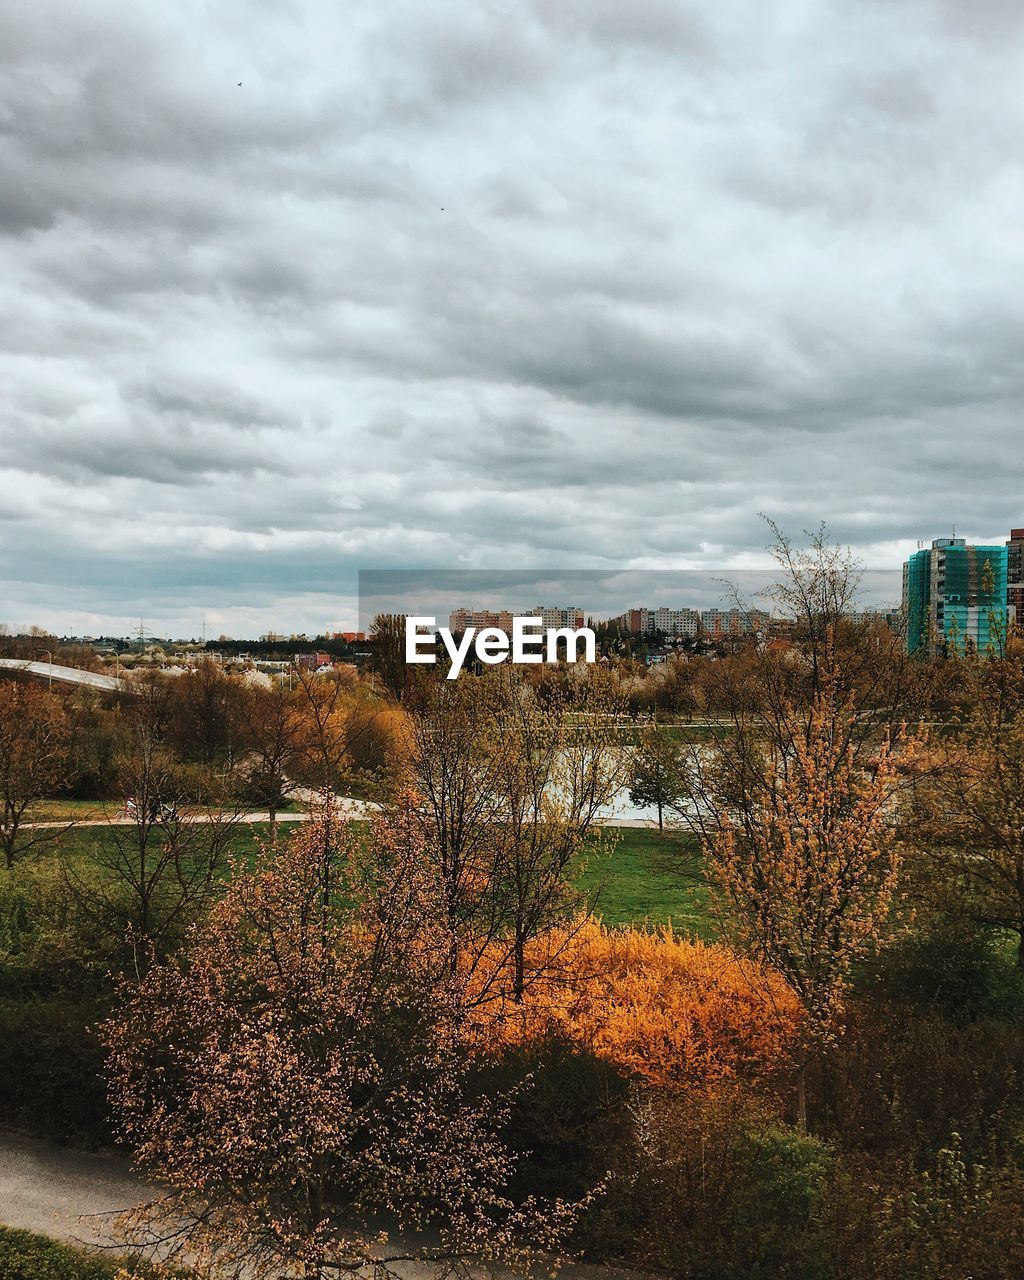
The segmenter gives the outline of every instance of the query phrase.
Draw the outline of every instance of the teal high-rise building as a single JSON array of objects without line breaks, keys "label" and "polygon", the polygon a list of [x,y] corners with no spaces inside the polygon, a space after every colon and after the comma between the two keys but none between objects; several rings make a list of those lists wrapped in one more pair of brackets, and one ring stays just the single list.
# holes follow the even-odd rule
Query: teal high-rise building
[{"label": "teal high-rise building", "polygon": [[1000,648],[1007,625],[1007,549],[1005,545],[967,545],[963,538],[941,538],[933,541],[931,548],[915,552],[903,566],[903,606],[908,653],[964,652],[971,647],[983,653]]}]

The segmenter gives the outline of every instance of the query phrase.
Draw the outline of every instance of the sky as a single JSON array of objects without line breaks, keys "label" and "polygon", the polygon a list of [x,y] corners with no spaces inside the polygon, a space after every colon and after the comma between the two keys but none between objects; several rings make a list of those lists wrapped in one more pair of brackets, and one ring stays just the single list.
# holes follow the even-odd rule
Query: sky
[{"label": "sky", "polygon": [[822,521],[871,568],[895,569],[919,541],[950,534],[999,542],[1024,521],[1024,8],[1013,0],[776,0],[629,0],[348,0],[347,4],[264,0],[115,5],[106,0],[4,0],[0,27],[0,623],[82,634],[130,632],[251,635],[353,626],[358,569],[743,569],[767,565],[765,512],[795,537]]}]

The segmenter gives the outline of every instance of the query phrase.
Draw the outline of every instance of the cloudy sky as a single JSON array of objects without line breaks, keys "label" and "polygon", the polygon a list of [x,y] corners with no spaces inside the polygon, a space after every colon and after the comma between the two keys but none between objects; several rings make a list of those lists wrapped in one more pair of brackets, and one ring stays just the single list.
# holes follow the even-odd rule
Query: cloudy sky
[{"label": "cloudy sky", "polygon": [[0,620],[73,632],[152,630],[245,634],[353,623],[358,568],[714,568],[764,564],[762,510],[794,533],[823,519],[873,567],[897,566],[918,541],[951,532],[989,541],[1024,523],[1024,9],[1014,0],[778,0],[436,0],[217,0],[123,5],[104,0],[4,0],[0,19]]}]

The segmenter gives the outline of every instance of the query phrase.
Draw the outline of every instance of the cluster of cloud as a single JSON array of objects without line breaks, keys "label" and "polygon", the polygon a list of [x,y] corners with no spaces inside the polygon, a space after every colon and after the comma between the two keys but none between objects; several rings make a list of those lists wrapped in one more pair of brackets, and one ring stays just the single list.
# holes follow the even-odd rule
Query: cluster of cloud
[{"label": "cluster of cloud", "polygon": [[291,630],[354,622],[355,570],[370,567],[696,568],[764,565],[762,510],[796,533],[823,520],[871,566],[892,567],[921,539],[951,530],[988,540],[1023,522],[1021,255],[1024,11],[1009,0],[868,0],[864,5],[600,0],[572,6],[537,0],[352,0],[228,0],[157,7],[7,0],[0,24],[0,621],[41,623],[67,632],[126,631],[144,616],[163,632]]}]

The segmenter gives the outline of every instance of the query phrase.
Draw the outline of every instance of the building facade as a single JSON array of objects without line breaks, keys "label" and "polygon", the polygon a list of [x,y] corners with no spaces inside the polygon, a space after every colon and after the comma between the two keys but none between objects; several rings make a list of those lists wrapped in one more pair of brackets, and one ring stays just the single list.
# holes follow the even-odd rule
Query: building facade
[{"label": "building facade", "polygon": [[461,608],[452,611],[449,616],[449,628],[452,633],[461,633],[472,627],[478,630],[485,628],[496,628],[511,634],[513,614],[507,610],[473,610]]},{"label": "building facade", "polygon": [[1024,627],[1024,528],[1012,529],[1007,546],[1007,602],[1010,613],[1010,619],[1020,627]]},{"label": "building facade", "polygon": [[1007,624],[1007,573],[1008,553],[1006,545],[968,545],[962,538],[941,538],[933,541],[932,547],[915,552],[903,566],[903,612],[905,620],[907,652],[912,653],[964,652],[971,648],[986,653],[1000,646]]},{"label": "building facade", "polygon": [[537,605],[524,616],[531,616],[541,618],[545,629],[560,628],[567,627],[577,629],[584,626],[584,614],[582,608],[577,606],[570,606],[566,607]]},{"label": "building facade", "polygon": [[699,634],[701,623],[701,615],[697,610],[689,608],[674,609],[666,607],[630,609],[613,620],[634,635],[644,635],[654,633],[661,633],[670,638],[694,638]]},{"label": "building facade", "polygon": [[731,636],[748,636],[769,630],[769,616],[756,610],[746,610],[735,608],[725,610],[710,608],[702,612],[702,625],[705,636],[712,639],[719,639]]},{"label": "building facade", "polygon": [[474,610],[463,608],[453,610],[449,616],[449,629],[454,633],[460,633],[471,627],[479,629],[493,627],[510,634],[513,628],[513,616],[538,618],[546,629],[568,627],[576,629],[584,626],[584,614],[582,608],[575,606],[538,606],[520,611],[513,615],[511,610]]}]

